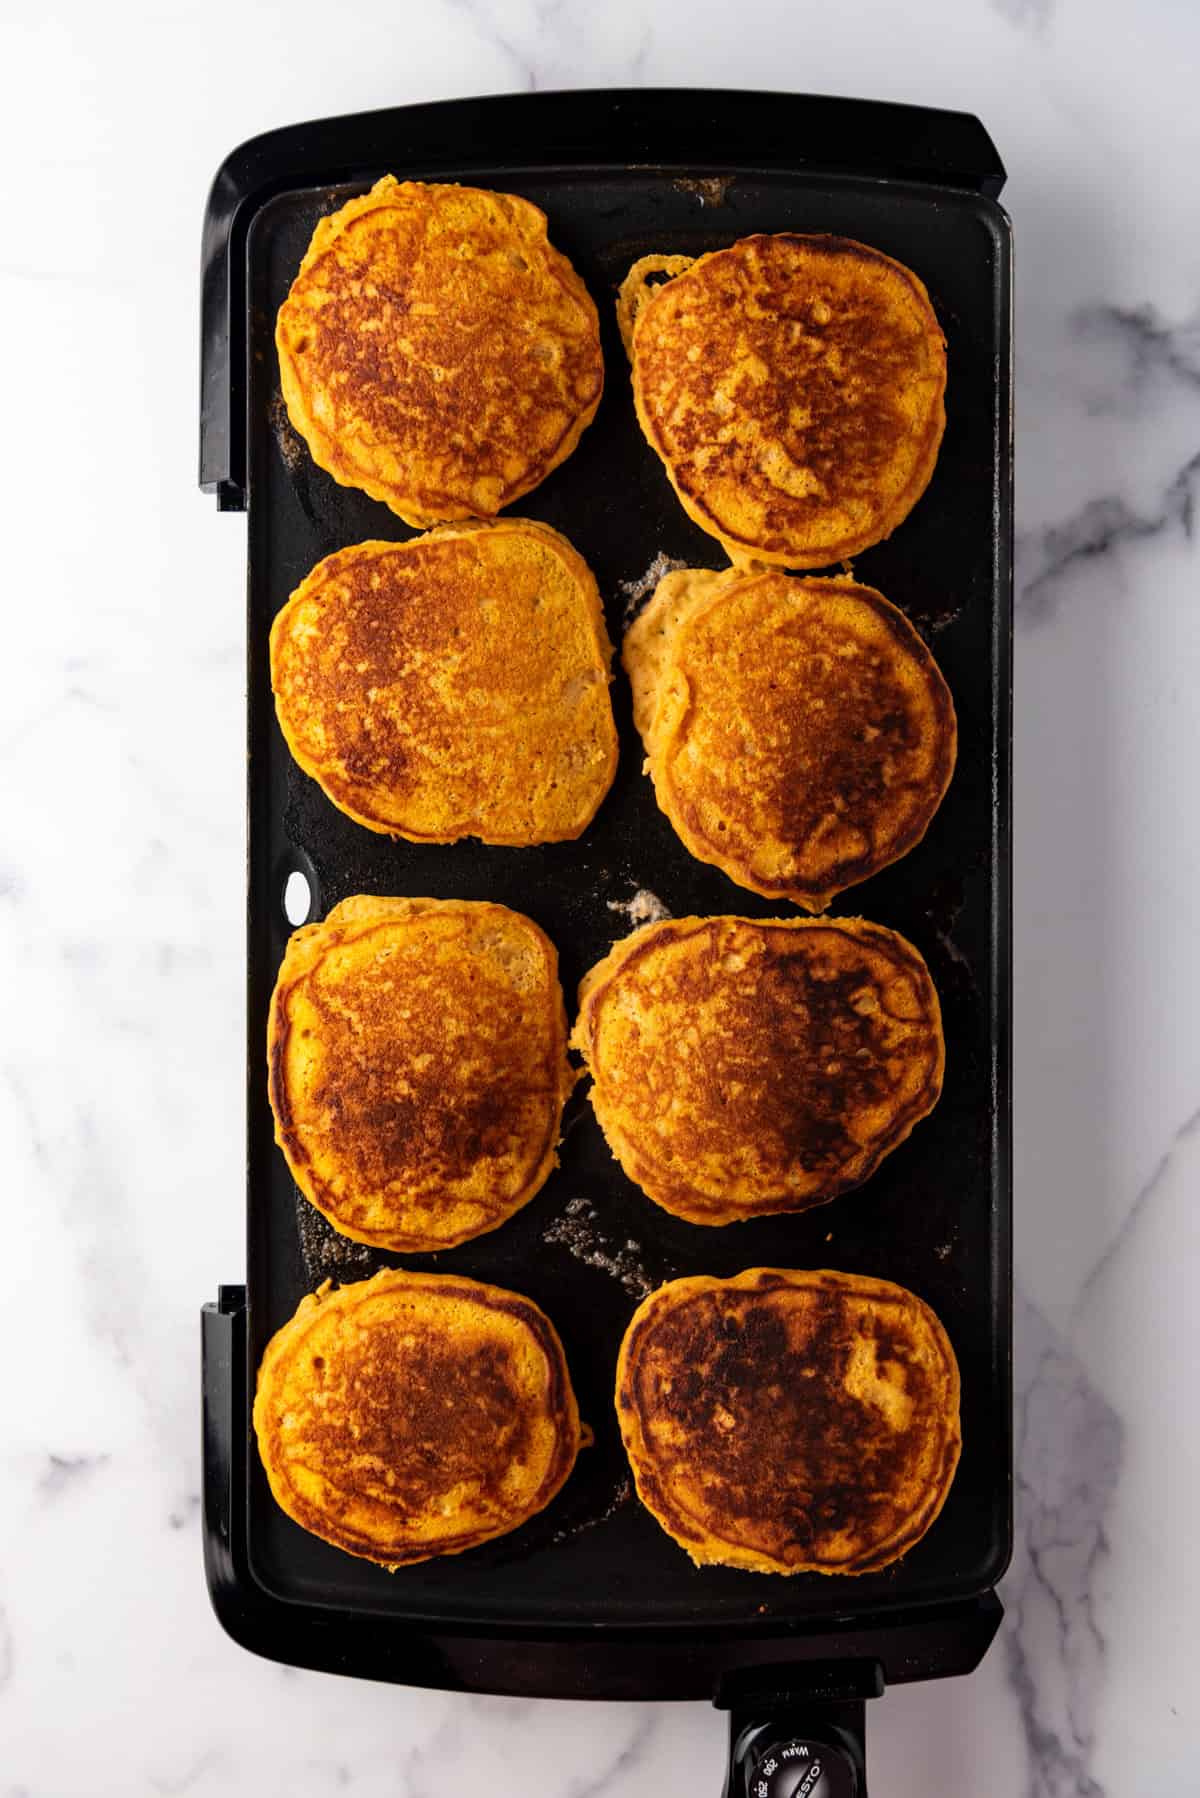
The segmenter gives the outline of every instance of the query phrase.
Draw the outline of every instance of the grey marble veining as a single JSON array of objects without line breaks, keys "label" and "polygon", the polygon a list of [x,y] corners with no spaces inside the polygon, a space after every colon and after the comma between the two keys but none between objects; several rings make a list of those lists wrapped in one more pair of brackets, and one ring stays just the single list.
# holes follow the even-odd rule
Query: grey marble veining
[{"label": "grey marble veining", "polygon": [[1105,1521],[1121,1468],[1124,1433],[1119,1415],[1095,1388],[1079,1358],[1029,1302],[1018,1296],[1014,1320],[1016,1349],[1017,1533],[1013,1565],[1005,1584],[1006,1617],[1002,1645],[1028,1751],[1030,1798],[1052,1798],[1099,1789],[1092,1780],[1095,1714],[1102,1686],[1107,1641],[1098,1620],[1096,1574],[1110,1547]]},{"label": "grey marble veining", "polygon": [[[749,0],[737,9],[572,0],[430,0],[420,7],[262,8],[64,4],[0,24],[0,57],[15,72],[0,128],[11,183],[0,295],[5,341],[8,692],[0,737],[0,953],[4,999],[0,1110],[13,1275],[0,1316],[5,1422],[0,1473],[0,1798],[430,1794],[467,1788],[571,1798],[719,1788],[725,1724],[708,1706],[541,1705],[374,1687],[255,1662],[223,1638],[207,1609],[199,1563],[197,1307],[242,1268],[243,527],[193,490],[198,226],[207,182],[224,151],[255,131],[296,118],[475,92],[646,82],[848,92],[977,110],[1001,145],[1016,236],[1018,451],[1016,774],[1016,1306],[1017,1532],[1001,1640],[970,1682],[896,1690],[871,1717],[872,1788],[894,1797],[1138,1798],[1200,1791],[1200,1732],[1191,1673],[1200,1582],[1187,1554],[1200,1475],[1193,1384],[1200,1339],[1200,1033],[1195,1032],[1200,653],[1200,240],[1195,215],[1200,14],[1167,0],[1132,9],[1113,0],[938,0],[900,15],[882,0],[832,8]],[[581,1208],[578,1238],[546,1252],[604,1254],[635,1284],[654,1267]]]}]

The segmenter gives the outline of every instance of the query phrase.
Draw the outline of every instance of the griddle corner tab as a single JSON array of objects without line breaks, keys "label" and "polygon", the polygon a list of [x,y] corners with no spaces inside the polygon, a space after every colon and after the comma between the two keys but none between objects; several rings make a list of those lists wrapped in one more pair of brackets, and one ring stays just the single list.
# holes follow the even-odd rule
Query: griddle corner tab
[{"label": "griddle corner tab", "polygon": [[245,1287],[238,1285],[221,1285],[216,1302],[205,1303],[201,1311],[202,1389],[202,1524],[205,1577],[214,1611],[226,1632],[242,1646],[264,1653],[252,1623],[253,1600],[247,1588],[242,1554],[244,1532],[238,1528],[239,1493],[244,1483],[245,1446],[237,1412],[245,1397]]}]

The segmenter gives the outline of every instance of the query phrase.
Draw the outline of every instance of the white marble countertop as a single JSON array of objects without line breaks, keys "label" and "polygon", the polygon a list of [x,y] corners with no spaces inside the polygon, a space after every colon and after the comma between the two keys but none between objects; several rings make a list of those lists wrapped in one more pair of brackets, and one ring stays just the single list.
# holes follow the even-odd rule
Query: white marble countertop
[{"label": "white marble countertop", "polygon": [[5,369],[6,625],[11,685],[1,738],[0,947],[5,996],[0,1111],[12,1277],[0,1318],[0,1798],[94,1798],[100,1794],[409,1794],[468,1789],[559,1798],[719,1789],[725,1722],[705,1706],[570,1706],[416,1693],[300,1673],[253,1660],[220,1634],[203,1589],[198,1524],[198,1305],[242,1271],[243,524],[195,491],[197,245],[207,181],[229,147],[267,126],[327,113],[511,88],[638,83],[780,87],[960,107],[980,114],[1006,158],[1017,251],[1019,562],[1016,742],[1016,1159],[1019,1518],[1003,1636],[973,1679],[894,1690],[870,1717],[873,1789],[892,1798],[1200,1792],[1194,1641],[1200,1584],[1188,1547],[1200,1471],[1194,1396],[1200,1355],[1200,1032],[1196,1031],[1200,617],[1195,511],[1200,470],[1200,245],[1195,198],[1200,18],[1177,0],[938,0],[914,6],[740,0],[738,6],[473,0],[268,7],[65,3],[11,14],[0,33],[8,90],[0,131],[11,186],[0,278]]}]

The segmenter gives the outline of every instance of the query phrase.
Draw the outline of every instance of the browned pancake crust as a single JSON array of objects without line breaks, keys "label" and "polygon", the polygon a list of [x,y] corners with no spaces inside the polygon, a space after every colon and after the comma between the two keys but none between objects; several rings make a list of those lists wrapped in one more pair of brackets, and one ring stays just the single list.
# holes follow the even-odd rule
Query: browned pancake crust
[{"label": "browned pancake crust", "polygon": [[949,783],[956,759],[956,718],[951,694],[933,656],[903,614],[878,592],[845,579],[800,579],[775,571],[754,575],[686,571],[668,574],[625,638],[624,661],[634,686],[635,718],[645,741],[656,797],[690,851],[748,889],[821,911],[837,893],[899,859],[922,839]]},{"label": "browned pancake crust", "polygon": [[272,682],[281,729],[296,760],[342,810],[368,828],[414,841],[445,842],[476,835],[485,842],[518,845],[574,839],[589,825],[616,772],[618,742],[608,692],[611,651],[596,583],[584,561],[561,534],[535,521],[511,519],[447,526],[402,544],[371,540],[340,551],[318,563],[277,615],[271,631]]},{"label": "browned pancake crust", "polygon": [[532,1301],[517,1294],[456,1276],[384,1270],[372,1279],[331,1291],[329,1283],[303,1300],[293,1318],[270,1340],[260,1368],[253,1416],[260,1452],[275,1499],[296,1523],[347,1552],[392,1569],[437,1555],[456,1554],[516,1528],[547,1505],[570,1474],[580,1443],[579,1417],[561,1345],[552,1324]]},{"label": "browned pancake crust", "polygon": [[453,900],[355,898],[336,906],[325,921],[292,934],[272,999],[268,1030],[269,1095],[279,1144],[301,1190],[343,1236],[403,1253],[443,1249],[498,1227],[540,1189],[555,1163],[562,1108],[576,1078],[565,1053],[566,1022],[554,947],[532,920],[501,905]]},{"label": "browned pancake crust", "polygon": [[548,243],[546,215],[524,199],[465,186],[398,181],[389,176],[320,222],[278,318],[276,335],[283,395],[292,423],[308,443],[313,459],[341,484],[360,488],[418,527],[444,520],[492,516],[538,484],[570,454],[599,405],[604,368],[595,306],[569,261]]},{"label": "browned pancake crust", "polygon": [[937,993],[920,953],[898,933],[862,920],[759,920],[721,916],[662,921],[632,933],[584,978],[572,1044],[583,1053],[593,1080],[591,1100],[605,1136],[625,1171],[658,1205],[695,1223],[720,1225],[765,1214],[806,1210],[861,1184],[932,1109],[941,1091],[945,1048]]},{"label": "browned pancake crust", "polygon": [[935,1521],[952,1483],[960,1454],[959,1375],[953,1350],[937,1317],[916,1295],[888,1281],[828,1271],[753,1269],[727,1281],[705,1276],[671,1281],[643,1302],[631,1321],[619,1356],[616,1397],[620,1425],[641,1501],[698,1564],[715,1563],[775,1573],[861,1574],[886,1566],[911,1549]]},{"label": "browned pancake crust", "polygon": [[641,425],[690,517],[720,540],[734,561],[750,559],[796,568],[830,566],[887,537],[920,498],[933,472],[944,427],[945,345],[926,290],[916,274],[880,252],[846,238],[785,234],[752,236],[703,257],[660,287],[622,296],[624,317],[635,316],[631,334],[635,404]]}]

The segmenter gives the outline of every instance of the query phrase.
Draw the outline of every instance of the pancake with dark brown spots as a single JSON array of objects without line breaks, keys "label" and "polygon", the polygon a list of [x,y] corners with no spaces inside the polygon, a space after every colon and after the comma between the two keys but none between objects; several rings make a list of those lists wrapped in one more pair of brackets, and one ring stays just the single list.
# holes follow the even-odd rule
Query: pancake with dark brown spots
[{"label": "pancake with dark brown spots", "polygon": [[937,994],[922,956],[900,934],[864,920],[764,920],[719,916],[654,922],[624,939],[582,980],[572,1045],[583,1053],[593,1080],[591,1101],[608,1143],[627,1175],[663,1208],[696,1224],[722,1225],[760,1215],[806,1210],[861,1184],[932,1109],[942,1089],[944,1046]]},{"label": "pancake with dark brown spots", "polygon": [[910,1550],[935,1522],[952,1483],[960,1454],[959,1375],[953,1349],[935,1313],[910,1290],[869,1276],[762,1268],[725,1280],[703,1276],[675,1280],[648,1297],[634,1314],[620,1351],[616,1395],[619,1422],[641,1501],[698,1565],[719,1564],[773,1573],[860,1574],[886,1566]]},{"label": "pancake with dark brown spots", "polygon": [[554,1165],[563,1104],[576,1078],[565,1053],[566,1022],[554,947],[532,920],[499,904],[450,900],[355,897],[336,906],[325,920],[292,934],[271,1002],[268,1031],[269,1094],[279,1143],[300,1190],[343,1236],[400,1252],[438,1251],[496,1228],[538,1192]]},{"label": "pancake with dark brown spots", "polygon": [[[731,558],[799,568],[830,566],[889,536],[919,499],[933,473],[944,427],[945,343],[926,289],[915,273],[878,251],[846,238],[784,234],[751,236],[687,264],[680,258],[646,257],[632,269],[617,308],[631,358],[638,420],[690,517],[722,542]],[[650,278],[663,271],[672,277],[657,287]]]},{"label": "pancake with dark brown spots", "polygon": [[495,523],[448,526],[402,544],[368,541],[329,555],[307,576],[276,617],[271,634],[271,667],[278,719],[294,758],[341,810],[370,829],[415,841],[446,842],[474,835],[489,843],[524,845],[574,839],[589,825],[614,776],[618,745],[608,692],[611,652],[596,584],[585,562],[561,534],[535,521],[508,519]]},{"label": "pancake with dark brown spots", "polygon": [[458,1276],[384,1270],[369,1280],[332,1291],[329,1282],[302,1300],[293,1318],[270,1340],[260,1366],[253,1418],[260,1452],[276,1502],[300,1526],[349,1553],[395,1568],[438,1555],[456,1554],[518,1527],[552,1501],[574,1466],[582,1432],[560,1340],[549,1320],[530,1299]]},{"label": "pancake with dark brown spots", "polygon": [[292,423],[320,466],[342,485],[361,488],[414,526],[495,514],[535,487],[571,453],[597,408],[604,383],[596,307],[569,261],[548,242],[546,217],[537,207],[515,196],[465,186],[397,181],[389,175],[319,223],[278,318],[276,334],[283,397]]},{"label": "pancake with dark brown spots", "polygon": [[902,857],[922,838],[949,784],[956,758],[956,718],[951,694],[933,656],[903,614],[876,591],[845,579],[800,579],[775,570],[758,574],[685,570],[668,574],[625,637],[623,660],[633,686],[635,720],[645,743],[657,801],[692,854],[720,868],[740,886],[820,912],[837,893]]}]

